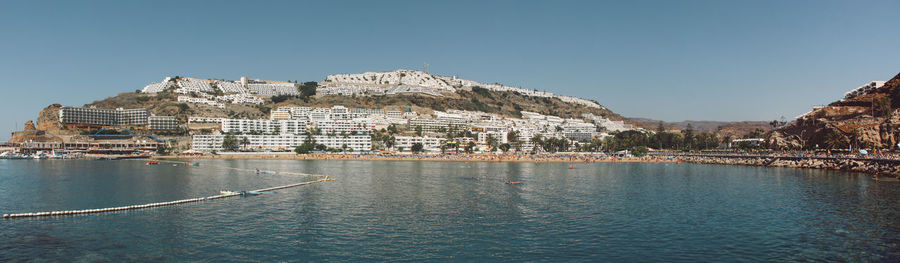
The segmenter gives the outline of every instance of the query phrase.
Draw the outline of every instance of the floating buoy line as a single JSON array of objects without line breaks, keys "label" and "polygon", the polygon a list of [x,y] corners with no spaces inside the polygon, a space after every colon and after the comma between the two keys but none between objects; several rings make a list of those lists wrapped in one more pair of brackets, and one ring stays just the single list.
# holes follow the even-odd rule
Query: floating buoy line
[{"label": "floating buoy line", "polygon": [[[34,217],[55,216],[76,215],[102,213],[142,209],[175,205],[212,200],[242,195],[239,193],[229,193],[197,198],[185,199],[166,202],[161,202],[138,205],[134,205],[106,208],[78,210],[51,211],[47,212],[24,213],[8,214],[3,214],[3,218],[21,218]],[[264,192],[289,188],[321,182],[335,181],[327,176],[322,175],[287,172],[275,172],[275,174],[286,175],[294,175],[318,177],[323,177],[322,179],[261,189],[250,191],[253,192]],[[236,170],[243,171],[257,171],[259,170],[209,165],[209,166]],[[173,161],[162,161],[161,162],[178,163],[182,163],[194,166],[198,166],[193,163]]]}]

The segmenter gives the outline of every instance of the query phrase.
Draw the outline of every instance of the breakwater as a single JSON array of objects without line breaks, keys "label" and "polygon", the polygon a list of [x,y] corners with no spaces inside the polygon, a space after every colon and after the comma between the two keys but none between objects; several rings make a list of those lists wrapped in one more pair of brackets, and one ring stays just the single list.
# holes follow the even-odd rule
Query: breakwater
[{"label": "breakwater", "polygon": [[701,154],[677,154],[669,156],[677,157],[679,161],[688,163],[711,164],[743,165],[756,166],[823,169],[866,173],[876,175],[896,178],[900,173],[900,160],[896,159],[880,158],[825,157],[821,156],[812,156],[808,157],[794,156],[758,155],[744,155],[736,154],[732,155],[722,154],[713,155]]}]

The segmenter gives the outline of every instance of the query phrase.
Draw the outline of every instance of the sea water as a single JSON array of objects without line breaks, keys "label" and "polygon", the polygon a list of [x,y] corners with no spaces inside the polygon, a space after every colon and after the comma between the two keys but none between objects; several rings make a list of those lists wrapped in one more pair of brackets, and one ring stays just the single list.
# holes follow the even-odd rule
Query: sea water
[{"label": "sea water", "polygon": [[568,163],[486,162],[241,160],[196,160],[201,166],[145,165],[144,161],[33,160],[0,160],[0,214],[99,208],[150,203],[215,195],[221,190],[250,190],[307,181],[315,178],[281,174],[263,175],[224,167],[323,174],[337,181],[307,185],[252,197],[237,197],[165,207],[98,214],[0,220],[0,261],[76,261],[99,262],[144,261],[524,261],[619,261],[623,262],[772,261],[900,261],[900,183],[877,182],[864,175],[818,170],[711,165],[623,163],[576,163],[571,170]]}]

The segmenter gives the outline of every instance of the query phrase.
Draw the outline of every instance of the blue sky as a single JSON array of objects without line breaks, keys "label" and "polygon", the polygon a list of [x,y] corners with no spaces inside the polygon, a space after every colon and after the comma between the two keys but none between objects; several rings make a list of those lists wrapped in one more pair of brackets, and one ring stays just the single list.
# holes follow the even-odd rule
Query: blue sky
[{"label": "blue sky", "polygon": [[36,117],[39,110],[52,103],[78,106],[175,75],[235,79],[242,75],[273,80],[322,80],[327,74],[421,68],[428,61],[432,73],[457,76],[483,82],[495,82],[593,99],[623,115],[669,120],[770,120],[784,116],[789,118],[840,97],[845,91],[871,80],[887,80],[900,72],[900,36],[895,12],[900,9],[899,1],[431,1],[245,1],[5,1],[0,4],[0,131],[0,139],[6,140],[14,127]]}]

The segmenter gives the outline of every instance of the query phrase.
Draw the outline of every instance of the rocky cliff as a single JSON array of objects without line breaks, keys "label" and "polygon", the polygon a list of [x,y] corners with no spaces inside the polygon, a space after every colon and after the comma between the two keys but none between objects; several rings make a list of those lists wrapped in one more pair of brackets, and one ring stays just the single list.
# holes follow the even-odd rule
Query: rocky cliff
[{"label": "rocky cliff", "polygon": [[857,148],[880,149],[897,149],[900,142],[900,73],[882,86],[860,95],[843,99],[832,103],[827,106],[813,109],[813,111],[799,117],[788,125],[779,128],[772,132],[768,139],[770,147],[779,149],[786,148],[815,148],[846,149],[850,147]]}]

